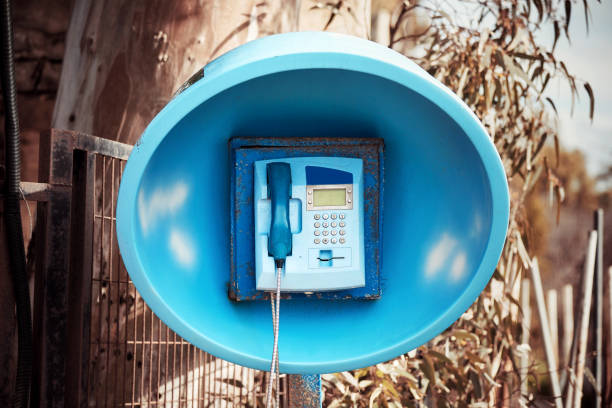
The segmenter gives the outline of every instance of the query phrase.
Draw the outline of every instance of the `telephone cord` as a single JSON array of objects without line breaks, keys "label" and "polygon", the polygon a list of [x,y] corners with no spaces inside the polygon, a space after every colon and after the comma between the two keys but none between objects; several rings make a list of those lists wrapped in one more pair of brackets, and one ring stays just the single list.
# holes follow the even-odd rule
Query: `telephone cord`
[{"label": "telephone cord", "polygon": [[274,337],[272,359],[270,369],[270,375],[266,395],[266,408],[271,408],[272,392],[273,384],[276,383],[276,396],[275,400],[277,408],[280,406],[279,387],[280,383],[279,372],[278,343],[279,325],[280,295],[281,278],[283,265],[276,268],[276,293],[270,292],[271,307],[273,324],[273,333]]}]

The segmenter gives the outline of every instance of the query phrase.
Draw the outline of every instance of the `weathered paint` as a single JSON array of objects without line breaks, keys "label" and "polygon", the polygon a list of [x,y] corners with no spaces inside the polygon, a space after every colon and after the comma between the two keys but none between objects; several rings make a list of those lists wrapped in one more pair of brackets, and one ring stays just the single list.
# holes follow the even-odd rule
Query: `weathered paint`
[{"label": "weathered paint", "polygon": [[321,384],[321,376],[316,374],[314,375],[288,375],[288,382],[289,404],[289,408],[318,408],[322,407],[323,395]]},{"label": "weathered paint", "polygon": [[283,294],[284,299],[294,298],[315,297],[321,299],[377,299],[381,296],[380,271],[382,224],[383,175],[384,167],[384,144],[382,139],[369,137],[353,138],[290,138],[234,137],[229,142],[231,165],[231,211],[230,264],[231,268],[229,290],[229,297],[233,300],[240,301],[269,299],[265,292],[255,290],[254,218],[253,201],[253,169],[255,161],[277,158],[292,157],[324,156],[361,158],[364,164],[365,260],[365,287],[339,291]]}]

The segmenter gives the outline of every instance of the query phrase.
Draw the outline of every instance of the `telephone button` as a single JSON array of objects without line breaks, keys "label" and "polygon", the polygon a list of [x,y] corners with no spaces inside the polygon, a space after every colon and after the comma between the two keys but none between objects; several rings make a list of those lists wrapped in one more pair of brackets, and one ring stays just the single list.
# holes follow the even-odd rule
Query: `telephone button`
[{"label": "telephone button", "polygon": [[322,217],[325,221],[326,220],[330,217],[329,216],[327,213],[323,213],[325,214],[322,214]]},{"label": "telephone button", "polygon": [[315,228],[319,228],[321,224],[319,223],[321,222],[315,222],[314,225]]},{"label": "telephone button", "polygon": [[339,217],[340,219],[344,219],[345,218],[345,214],[341,213],[340,212]]},{"label": "telephone button", "polygon": [[329,233],[329,231],[325,230],[321,232],[323,233],[322,234],[325,236],[327,236]]},{"label": "telephone button", "polygon": [[326,222],[323,222],[323,227],[326,228],[330,225]]},{"label": "telephone button", "polygon": [[336,230],[331,230],[331,235],[335,235],[333,236],[337,235],[338,231]]},{"label": "telephone button", "polygon": [[345,227],[346,223],[345,225],[345,222],[341,221],[339,224],[339,225],[341,228]]},{"label": "telephone button", "polygon": [[331,227],[334,228],[337,226],[337,221],[336,223],[335,221],[331,223]]},{"label": "telephone button", "polygon": [[346,231],[344,230],[340,230],[340,235],[345,235],[346,233]]},{"label": "telephone button", "polygon": [[337,214],[333,213],[331,215],[331,219],[336,219],[337,218]]},{"label": "telephone button", "polygon": [[344,244],[346,240],[344,239],[346,238],[340,238],[339,241],[341,244]]},{"label": "telephone button", "polygon": [[315,230],[314,233],[315,236],[319,236],[320,235],[320,231],[319,230]]},{"label": "telephone button", "polygon": [[319,238],[315,238],[314,241],[315,244],[320,244],[320,242],[321,242]]},{"label": "telephone button", "polygon": [[314,218],[315,220],[319,220],[320,219],[320,215],[318,214],[314,214]]},{"label": "telephone button", "polygon": [[331,241],[332,244],[335,244],[337,242],[336,238],[332,238]]},{"label": "telephone button", "polygon": [[321,241],[325,244],[327,244],[329,242],[327,238],[325,238]]}]

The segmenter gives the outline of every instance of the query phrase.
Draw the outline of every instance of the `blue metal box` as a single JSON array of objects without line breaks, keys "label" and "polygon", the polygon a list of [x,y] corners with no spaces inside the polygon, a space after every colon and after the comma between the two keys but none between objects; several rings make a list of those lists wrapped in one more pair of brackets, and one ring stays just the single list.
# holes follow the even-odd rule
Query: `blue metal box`
[{"label": "blue metal box", "polygon": [[283,299],[310,297],[321,299],[378,299],[381,295],[380,272],[381,268],[383,199],[384,143],[381,138],[295,138],[233,137],[229,142],[231,170],[230,174],[231,180],[231,252],[229,297],[236,301],[267,299],[268,295],[261,291],[256,291],[255,282],[254,205],[253,201],[254,161],[292,157],[342,157],[359,158],[363,160],[364,191],[365,287],[336,291],[297,293],[283,293]]}]

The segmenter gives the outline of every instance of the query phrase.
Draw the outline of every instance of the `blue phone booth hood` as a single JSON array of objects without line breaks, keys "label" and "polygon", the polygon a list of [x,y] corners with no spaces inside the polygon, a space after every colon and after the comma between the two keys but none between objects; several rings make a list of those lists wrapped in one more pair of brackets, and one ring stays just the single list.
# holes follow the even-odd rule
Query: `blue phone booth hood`
[{"label": "blue phone booth hood", "polygon": [[171,100],[147,127],[125,166],[117,203],[117,234],[122,257],[133,282],[149,306],[167,325],[193,344],[218,357],[253,368],[268,370],[273,337],[269,302],[233,302],[228,299],[230,210],[228,139],[233,136],[274,137],[382,137],[386,143],[382,267],[382,298],[374,301],[337,301],[295,299],[282,302],[279,345],[281,372],[306,374],[342,371],[371,365],[397,356],[419,346],[450,326],[474,301],[487,284],[497,264],[505,239],[509,210],[508,188],[502,164],[491,140],[477,118],[457,96],[404,56],[373,42],[337,34],[311,32],[275,35],[250,42],[216,59],[203,69],[203,75]]}]

